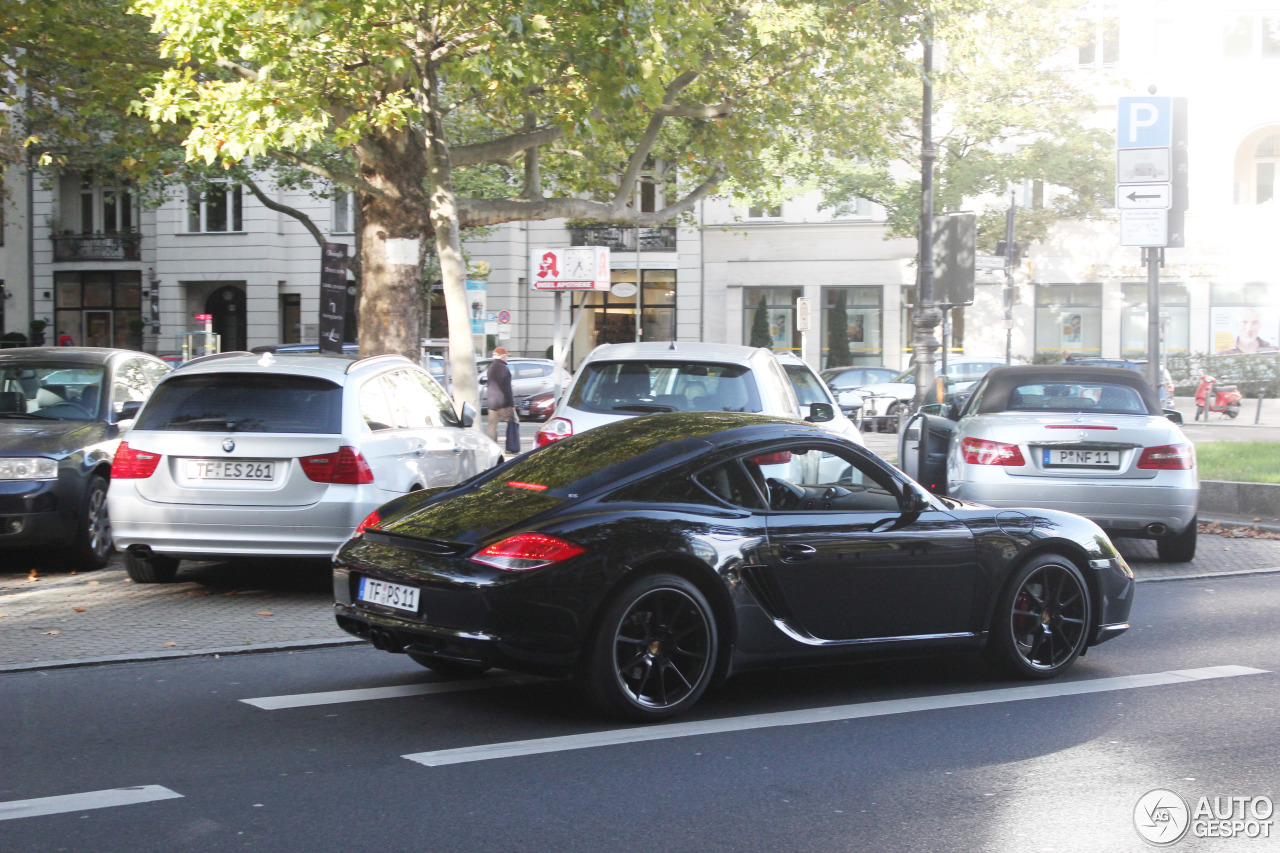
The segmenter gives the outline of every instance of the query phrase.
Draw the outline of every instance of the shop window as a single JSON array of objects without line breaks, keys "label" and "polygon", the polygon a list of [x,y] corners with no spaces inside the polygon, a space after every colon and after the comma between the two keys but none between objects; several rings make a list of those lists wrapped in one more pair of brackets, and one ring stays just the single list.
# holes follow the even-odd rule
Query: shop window
[{"label": "shop window", "polygon": [[1036,286],[1036,352],[1064,352],[1080,355],[1098,356],[1101,352],[1101,284],[1050,284]]},{"label": "shop window", "polygon": [[794,313],[796,301],[803,293],[799,288],[743,288],[744,306],[743,342],[747,345],[768,347],[777,351],[791,350],[799,353],[799,333],[794,330]]},{"label": "shop window", "polygon": [[[1187,284],[1161,282],[1159,311],[1163,354],[1184,354],[1189,352],[1190,334],[1190,312]],[[1122,284],[1123,309],[1121,354],[1125,359],[1147,359],[1148,312],[1147,307],[1148,284],[1132,282]]]},{"label": "shop window", "polygon": [[[884,288],[880,286],[823,287],[823,304],[821,321],[822,365],[826,367],[846,364],[859,365],[878,365],[883,363],[882,327],[883,317],[882,301]],[[841,344],[835,318],[843,311],[843,319],[838,324],[843,327],[848,356],[846,361],[840,351]],[[838,354],[832,359],[832,352]]]}]

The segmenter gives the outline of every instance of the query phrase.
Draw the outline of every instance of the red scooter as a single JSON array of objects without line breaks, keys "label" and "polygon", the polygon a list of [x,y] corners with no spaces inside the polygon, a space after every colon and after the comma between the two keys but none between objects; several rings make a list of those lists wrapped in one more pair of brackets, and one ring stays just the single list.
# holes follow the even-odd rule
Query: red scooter
[{"label": "red scooter", "polygon": [[1206,422],[1211,412],[1219,412],[1232,419],[1238,416],[1241,404],[1242,396],[1235,385],[1219,385],[1214,377],[1203,374],[1195,396],[1196,406],[1195,420],[1200,420],[1203,415]]}]

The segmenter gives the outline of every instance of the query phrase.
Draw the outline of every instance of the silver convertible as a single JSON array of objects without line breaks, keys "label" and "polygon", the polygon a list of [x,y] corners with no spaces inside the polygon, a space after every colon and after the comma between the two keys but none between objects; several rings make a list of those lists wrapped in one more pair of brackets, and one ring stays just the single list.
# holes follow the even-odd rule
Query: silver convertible
[{"label": "silver convertible", "polygon": [[1185,563],[1195,556],[1199,486],[1193,445],[1180,430],[1178,413],[1162,412],[1157,394],[1139,374],[1119,368],[1027,365],[992,369],[963,404],[926,405],[908,422],[899,439],[899,461],[904,471],[934,492],[994,507],[1037,507],[1067,511],[1089,518],[1113,536],[1154,539],[1161,559]]}]

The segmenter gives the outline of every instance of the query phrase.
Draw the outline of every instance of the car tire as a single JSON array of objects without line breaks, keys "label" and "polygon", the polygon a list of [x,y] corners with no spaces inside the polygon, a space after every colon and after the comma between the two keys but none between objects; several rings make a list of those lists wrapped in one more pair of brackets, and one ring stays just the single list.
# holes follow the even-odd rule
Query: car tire
[{"label": "car tire", "polygon": [[1087,646],[1091,621],[1091,602],[1087,584],[1078,567],[1070,560],[1058,554],[1047,553],[1034,556],[1011,575],[999,599],[992,623],[989,649],[998,665],[1015,677],[1026,679],[1046,679],[1055,677],[1070,667]]},{"label": "car tire", "polygon": [[899,418],[902,407],[899,402],[892,402],[886,409],[883,417],[880,422],[880,427],[881,431],[891,433],[899,432]]},{"label": "car tire", "polygon": [[453,678],[466,678],[479,676],[490,668],[480,663],[472,663],[437,657],[431,655],[413,652],[407,652],[408,657],[421,666],[430,670],[442,676]]},{"label": "car tire", "polygon": [[180,562],[177,558],[130,549],[124,552],[123,559],[127,575],[134,583],[170,583],[174,581]]},{"label": "car tire", "polygon": [[90,475],[86,484],[78,518],[74,542],[69,548],[57,554],[61,561],[74,571],[91,571],[100,569],[107,565],[114,550],[106,499],[107,482],[101,475]]},{"label": "car tire", "polygon": [[656,722],[680,714],[695,705],[713,679],[718,648],[716,619],[703,593],[689,580],[673,574],[657,573],[640,576],[626,584],[604,608],[592,643],[587,650],[577,683],[588,700],[600,710],[610,715],[639,722]]},{"label": "car tire", "polygon": [[1191,523],[1183,530],[1175,534],[1163,537],[1157,540],[1157,550],[1159,559],[1170,562],[1189,562],[1194,559],[1196,553],[1198,529],[1197,519],[1193,517]]}]

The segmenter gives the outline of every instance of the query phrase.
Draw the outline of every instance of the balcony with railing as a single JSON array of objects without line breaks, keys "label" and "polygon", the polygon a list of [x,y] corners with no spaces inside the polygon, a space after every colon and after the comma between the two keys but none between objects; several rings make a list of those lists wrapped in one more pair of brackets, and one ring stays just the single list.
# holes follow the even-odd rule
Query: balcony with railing
[{"label": "balcony with railing", "polygon": [[54,234],[54,262],[97,261],[135,261],[140,260],[141,235],[137,233],[97,233],[93,234]]},{"label": "balcony with railing", "polygon": [[676,227],[670,226],[636,228],[627,226],[593,225],[570,226],[571,246],[603,246],[615,251],[635,252],[638,238],[640,252],[676,252]]}]

